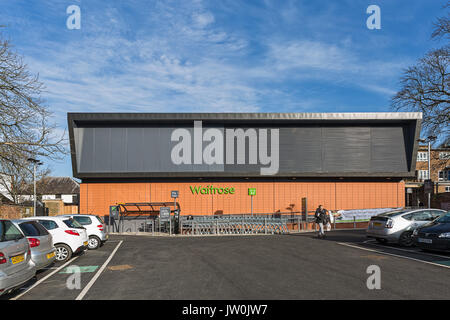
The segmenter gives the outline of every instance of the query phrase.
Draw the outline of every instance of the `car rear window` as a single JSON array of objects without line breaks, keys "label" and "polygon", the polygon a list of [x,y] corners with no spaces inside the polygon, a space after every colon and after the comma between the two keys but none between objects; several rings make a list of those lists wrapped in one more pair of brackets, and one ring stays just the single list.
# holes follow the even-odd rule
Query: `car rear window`
[{"label": "car rear window", "polygon": [[53,221],[49,220],[38,220],[39,223],[48,230],[50,230],[57,229],[58,227],[57,223]]},{"label": "car rear window", "polygon": [[101,224],[104,224],[104,222],[101,218],[100,216],[96,216],[96,217]]},{"label": "car rear window", "polygon": [[392,217],[404,214],[404,213],[411,212],[408,210],[402,210],[398,211],[393,211],[381,214],[378,216],[391,217]]},{"label": "car rear window", "polygon": [[50,234],[48,232],[43,226],[36,222],[32,221],[29,222],[24,222],[19,224],[20,227],[23,232],[26,236],[42,236]]},{"label": "car rear window", "polygon": [[73,218],[74,220],[82,225],[88,225],[92,224],[92,220],[88,217],[78,216],[74,216]]},{"label": "car rear window", "polygon": [[73,219],[66,219],[68,220],[63,220],[63,221],[68,227],[73,228],[83,228],[83,226],[79,223]]},{"label": "car rear window", "polygon": [[13,223],[7,220],[2,220],[4,221],[0,221],[0,242],[10,241],[17,240],[24,238],[24,236],[21,232],[17,227],[15,227]]}]

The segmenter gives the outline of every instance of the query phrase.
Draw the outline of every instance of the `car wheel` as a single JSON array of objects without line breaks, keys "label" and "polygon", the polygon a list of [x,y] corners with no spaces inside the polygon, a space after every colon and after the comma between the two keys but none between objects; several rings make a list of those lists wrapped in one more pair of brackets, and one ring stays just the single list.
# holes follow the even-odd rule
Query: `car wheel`
[{"label": "car wheel", "polygon": [[89,250],[93,250],[97,249],[100,245],[101,243],[100,239],[96,236],[90,236],[89,239],[88,244],[88,248]]},{"label": "car wheel", "polygon": [[414,241],[412,237],[412,232],[410,231],[404,231],[406,232],[402,233],[399,239],[400,246],[401,245],[407,247],[411,247],[414,243]]},{"label": "car wheel", "polygon": [[376,238],[376,240],[378,243],[385,244],[387,243],[387,240],[382,238]]},{"label": "car wheel", "polygon": [[70,259],[72,255],[72,251],[69,246],[68,246],[64,244],[57,244],[56,246],[55,244],[56,252],[56,260],[60,262],[64,262]]}]

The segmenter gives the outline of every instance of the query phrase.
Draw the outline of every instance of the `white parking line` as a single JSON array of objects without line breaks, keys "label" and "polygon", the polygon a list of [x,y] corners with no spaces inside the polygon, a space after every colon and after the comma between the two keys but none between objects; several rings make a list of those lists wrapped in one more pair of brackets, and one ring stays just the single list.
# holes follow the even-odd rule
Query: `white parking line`
[{"label": "white parking line", "polygon": [[340,245],[367,251],[396,257],[415,261],[436,266],[445,268],[450,269],[450,266],[445,265],[426,261],[409,257],[405,256],[398,255],[381,251],[362,247],[356,245],[352,245],[347,243],[337,243]]},{"label": "white parking line", "polygon": [[122,239],[115,248],[111,254],[102,266],[97,272],[94,276],[85,287],[82,291],[76,298],[75,300],[82,300],[83,298],[95,282],[98,278],[102,272],[106,267],[122,243],[123,241]]},{"label": "white parking line", "polygon": [[402,251],[409,252],[417,254],[432,256],[448,259],[450,260],[450,256],[446,256],[437,254],[424,252],[420,251],[411,250],[402,248],[393,247],[389,247],[381,245],[374,243],[370,242],[374,240],[366,240],[368,241],[364,241],[363,243],[371,245],[388,249],[392,249]]},{"label": "white parking line", "polygon": [[10,299],[11,300],[16,300],[18,299],[31,290],[41,283],[43,282],[56,273],[71,263],[76,259],[79,257],[77,256],[75,256],[64,264],[57,268],[55,270],[39,280],[30,287],[20,294]]}]

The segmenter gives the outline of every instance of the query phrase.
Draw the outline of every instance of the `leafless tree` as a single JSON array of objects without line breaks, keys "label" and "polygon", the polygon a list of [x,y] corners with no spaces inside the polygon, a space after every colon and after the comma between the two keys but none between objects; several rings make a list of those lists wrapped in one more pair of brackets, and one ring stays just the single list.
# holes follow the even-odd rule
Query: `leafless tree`
[{"label": "leafless tree", "polygon": [[59,137],[55,135],[56,127],[49,123],[50,113],[45,106],[41,98],[43,90],[43,85],[39,80],[38,75],[31,74],[23,60],[11,47],[10,42],[4,39],[0,33],[0,172],[4,173],[14,167],[16,171],[20,168],[29,170],[29,165],[26,161],[29,157],[40,158],[60,159],[66,151],[64,140],[65,132]]},{"label": "leafless tree", "polygon": [[[440,48],[432,50],[419,60],[417,64],[406,69],[400,79],[400,84],[401,88],[391,100],[392,107],[397,111],[417,111],[423,113],[423,131],[425,135],[433,135],[438,136],[440,141],[448,139],[450,132],[450,79],[449,75],[450,55],[450,45],[447,43]],[[437,19],[434,30],[431,37],[439,40],[443,39],[448,41],[450,34],[450,15],[445,16]],[[450,2],[443,7],[450,8]]]},{"label": "leafless tree", "polygon": [[[4,190],[6,194],[3,195],[10,199],[13,203],[18,204],[23,200],[20,196],[23,195],[28,195],[32,193],[33,173],[27,166],[27,163],[20,163],[27,160],[24,156],[11,162],[6,162],[3,164],[2,171],[0,174],[0,188]],[[38,181],[50,174],[50,170],[47,168],[42,168],[38,167],[36,174],[36,180]]]},{"label": "leafless tree", "polygon": [[[432,33],[431,37],[437,39],[447,38],[448,40],[450,37],[450,12],[448,12],[446,16],[438,18],[437,20],[434,24],[434,29]],[[450,8],[450,2],[446,2],[448,3],[442,8],[446,9]]]}]

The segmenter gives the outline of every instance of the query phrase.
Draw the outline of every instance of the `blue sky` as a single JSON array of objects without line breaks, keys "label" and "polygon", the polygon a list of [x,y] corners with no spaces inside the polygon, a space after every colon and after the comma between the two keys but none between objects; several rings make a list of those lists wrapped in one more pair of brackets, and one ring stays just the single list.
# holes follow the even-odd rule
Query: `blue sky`
[{"label": "blue sky", "polygon": [[[61,133],[67,128],[66,112],[370,112],[390,111],[389,101],[398,88],[398,82],[402,69],[412,64],[428,50],[441,44],[430,39],[433,21],[444,14],[442,8],[445,1],[412,1],[400,0],[378,1],[341,0],[293,1],[268,0],[264,1],[159,1],[117,0],[103,1],[87,0],[41,1],[0,0],[0,25],[6,25],[2,34],[10,39],[33,73],[38,73],[46,88],[43,96]],[[366,9],[373,3],[381,8],[381,30],[369,30],[366,26]],[[77,4],[81,10],[81,30],[68,30],[66,7]],[[64,161],[48,163],[54,175],[72,176],[70,158],[66,157]]]}]

